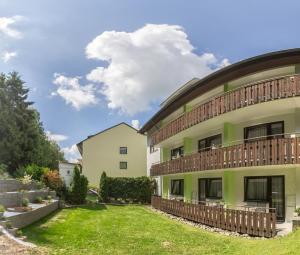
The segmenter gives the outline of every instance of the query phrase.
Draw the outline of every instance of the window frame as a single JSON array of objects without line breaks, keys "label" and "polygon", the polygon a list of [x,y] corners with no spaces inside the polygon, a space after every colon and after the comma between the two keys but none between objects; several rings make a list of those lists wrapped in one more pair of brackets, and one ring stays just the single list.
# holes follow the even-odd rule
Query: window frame
[{"label": "window frame", "polygon": [[[128,153],[128,147],[126,146],[120,146],[119,149],[119,154],[123,155],[127,155]],[[126,153],[122,153],[122,149],[126,149]]]},{"label": "window frame", "polygon": [[[171,187],[170,191],[170,195],[174,196],[183,197],[184,195],[184,179],[171,179],[171,184],[170,182]],[[177,194],[173,193],[173,189],[172,186],[173,188],[173,183],[178,181],[183,183],[180,185],[179,186],[180,194]],[[182,190],[182,195],[181,193]]]},{"label": "window frame", "polygon": [[[273,176],[245,176],[244,179],[244,202],[264,202],[266,203],[270,201],[271,187],[271,177]],[[251,179],[267,179],[267,195],[266,199],[249,199],[248,196],[247,192],[248,188],[248,180]]]},{"label": "window frame", "polygon": [[[198,181],[198,200],[201,201],[205,201],[207,199],[212,199],[219,200],[223,199],[223,178],[221,177],[214,177],[210,178],[199,178]],[[219,198],[219,196],[210,196],[209,193],[209,183],[213,180],[221,180],[221,190],[222,194]],[[203,181],[204,181],[205,186],[204,191],[205,189],[205,198],[204,200],[200,200],[200,182]]]},{"label": "window frame", "polygon": [[[198,152],[205,151],[207,151],[211,149],[212,147],[213,146],[208,146],[209,141],[210,141],[217,137],[220,137],[220,142],[221,140],[220,144],[216,145],[217,146],[222,146],[222,134],[220,133],[221,134],[217,134],[212,136],[206,137],[202,139],[198,140]],[[205,143],[205,148],[200,149],[200,143],[204,141]]]},{"label": "window frame", "polygon": [[[128,162],[126,161],[120,161],[119,164],[119,168],[120,170],[124,170],[128,169]],[[123,165],[125,162],[126,166],[127,167],[123,168],[121,167],[122,163]]]},{"label": "window frame", "polygon": [[174,148],[170,150],[170,154],[171,160],[177,159],[178,157],[174,158],[176,157],[173,158],[173,151],[178,150],[178,151],[182,151],[182,155],[181,153],[179,156],[179,158],[184,156],[184,146],[181,146]]},{"label": "window frame", "polygon": [[[266,139],[272,139],[276,137],[277,138],[283,138],[285,130],[284,121],[277,121],[273,122],[269,122],[256,125],[245,127],[244,128],[244,141],[245,143],[253,141],[261,140]],[[248,136],[249,131],[251,128],[255,128],[262,127],[262,126],[266,126],[267,135],[266,137],[264,136],[252,138],[247,138]],[[271,133],[271,126],[274,124],[278,124],[278,123],[282,124],[282,132],[281,134],[273,135]]]}]

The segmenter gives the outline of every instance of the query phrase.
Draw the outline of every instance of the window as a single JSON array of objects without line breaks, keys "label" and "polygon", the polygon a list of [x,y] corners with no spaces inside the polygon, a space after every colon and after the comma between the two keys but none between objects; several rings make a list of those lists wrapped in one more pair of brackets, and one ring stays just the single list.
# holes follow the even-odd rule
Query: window
[{"label": "window", "polygon": [[127,169],[127,162],[123,161],[121,161],[120,164],[120,169]]},{"label": "window", "polygon": [[127,154],[127,147],[120,147],[120,154]]},{"label": "window", "polygon": [[184,155],[184,147],[182,146],[171,150],[171,160],[174,159],[181,157]]},{"label": "window", "polygon": [[178,179],[174,180],[171,180],[171,195],[182,196],[184,195],[184,179]]},{"label": "window", "polygon": [[151,154],[157,151],[157,147],[156,149],[153,145],[150,145],[150,154]]},{"label": "window", "polygon": [[247,141],[252,141],[264,139],[271,139],[275,137],[280,138],[284,132],[284,123],[285,122],[281,121],[279,122],[267,123],[249,127],[244,128],[244,139]]},{"label": "window", "polygon": [[268,199],[268,177],[245,177],[245,200],[248,201],[267,201]]},{"label": "window", "polygon": [[216,135],[202,139],[198,141],[198,149],[199,153],[201,151],[209,150],[209,149],[221,146],[222,142],[222,138],[221,134],[217,134],[219,135]]},{"label": "window", "polygon": [[70,170],[67,170],[67,174],[69,175],[70,174]]},{"label": "window", "polygon": [[207,199],[205,198],[217,199],[221,199],[222,197],[222,178],[203,178],[199,179],[199,201],[204,201]]}]

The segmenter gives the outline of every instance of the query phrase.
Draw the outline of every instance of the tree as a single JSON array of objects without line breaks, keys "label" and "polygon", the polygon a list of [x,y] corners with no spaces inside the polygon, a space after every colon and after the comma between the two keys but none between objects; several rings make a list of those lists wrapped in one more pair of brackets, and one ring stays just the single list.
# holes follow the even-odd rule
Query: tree
[{"label": "tree", "polygon": [[59,160],[64,160],[63,154],[58,146],[55,142],[49,141],[44,131],[39,114],[33,107],[33,102],[27,101],[29,89],[25,88],[24,83],[17,72],[12,72],[7,75],[3,74],[0,75],[0,160],[0,164],[5,164],[9,172],[13,175],[15,175],[17,170],[22,168],[29,164],[33,164],[54,169],[57,169]]},{"label": "tree", "polygon": [[80,173],[79,167],[75,166],[73,175],[73,179],[71,187],[70,202],[76,204],[81,204],[85,203],[88,189],[88,181],[86,177]]},{"label": "tree", "polygon": [[109,194],[108,187],[108,181],[107,176],[105,170],[101,175],[99,187],[99,201],[106,202],[108,201],[108,192]]}]

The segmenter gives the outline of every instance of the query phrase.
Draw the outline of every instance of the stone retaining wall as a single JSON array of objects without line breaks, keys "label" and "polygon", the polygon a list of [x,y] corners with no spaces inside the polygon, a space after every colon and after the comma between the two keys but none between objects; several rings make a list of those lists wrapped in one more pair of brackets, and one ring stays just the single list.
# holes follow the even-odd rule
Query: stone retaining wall
[{"label": "stone retaining wall", "polygon": [[23,183],[18,180],[14,179],[10,179],[2,180],[1,178],[0,183],[0,193],[16,191],[25,190],[32,190],[37,189],[37,187],[38,185],[34,182],[28,185],[22,184]]},{"label": "stone retaining wall", "polygon": [[59,202],[56,200],[51,203],[42,207],[36,209],[32,211],[8,217],[7,220],[11,222],[13,227],[18,228],[22,228],[31,224],[34,222],[35,222],[53,212],[58,209]]}]

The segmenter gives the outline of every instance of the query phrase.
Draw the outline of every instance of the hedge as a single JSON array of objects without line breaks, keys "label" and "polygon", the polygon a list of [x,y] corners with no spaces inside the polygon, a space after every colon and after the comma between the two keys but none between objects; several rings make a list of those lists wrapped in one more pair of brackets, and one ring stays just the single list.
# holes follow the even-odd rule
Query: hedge
[{"label": "hedge", "polygon": [[115,178],[111,177],[106,177],[107,181],[108,197],[111,199],[119,199],[127,201],[146,203],[151,203],[151,196],[155,188],[155,182],[147,177],[138,177],[134,178],[118,177]]}]

